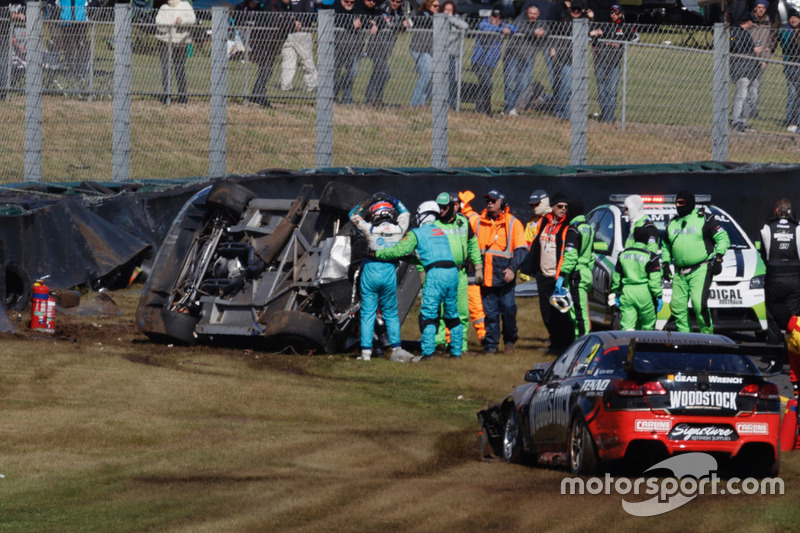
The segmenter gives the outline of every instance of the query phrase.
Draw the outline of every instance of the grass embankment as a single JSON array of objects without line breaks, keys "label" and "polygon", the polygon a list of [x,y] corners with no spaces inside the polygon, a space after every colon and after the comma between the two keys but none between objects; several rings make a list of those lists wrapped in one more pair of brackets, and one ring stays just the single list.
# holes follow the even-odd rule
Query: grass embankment
[{"label": "grass embankment", "polygon": [[[784,454],[782,473],[788,493],[784,496],[704,496],[661,518],[637,519],[623,513],[619,496],[560,496],[559,489],[565,471],[478,461],[476,411],[503,396],[535,362],[547,359],[539,349],[544,341],[535,299],[519,300],[521,338],[515,354],[488,357],[469,354],[460,361],[438,358],[428,364],[395,364],[383,359],[360,363],[351,355],[286,355],[210,347],[179,348],[151,344],[136,331],[133,320],[137,291],[114,293],[124,315],[110,318],[59,316],[54,339],[26,332],[4,335],[0,346],[3,458],[0,467],[0,530],[139,531],[449,531],[611,530],[626,531],[654,530],[765,531],[794,530],[800,517],[797,506],[800,460],[796,454]],[[404,324],[404,337],[416,337],[413,316]]]}]

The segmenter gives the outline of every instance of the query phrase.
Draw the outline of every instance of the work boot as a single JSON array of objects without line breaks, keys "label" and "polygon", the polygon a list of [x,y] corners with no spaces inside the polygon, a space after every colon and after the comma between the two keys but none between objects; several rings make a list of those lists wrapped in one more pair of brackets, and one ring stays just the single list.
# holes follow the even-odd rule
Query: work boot
[{"label": "work boot", "polygon": [[356,360],[371,361],[372,351],[371,349],[362,349],[361,354]]},{"label": "work boot", "polygon": [[398,346],[392,349],[390,359],[391,361],[404,363],[409,362],[413,359],[413,355],[402,348]]},{"label": "work boot", "polygon": [[504,348],[504,353],[507,354],[513,354],[515,350],[515,348],[514,343],[505,343]]}]

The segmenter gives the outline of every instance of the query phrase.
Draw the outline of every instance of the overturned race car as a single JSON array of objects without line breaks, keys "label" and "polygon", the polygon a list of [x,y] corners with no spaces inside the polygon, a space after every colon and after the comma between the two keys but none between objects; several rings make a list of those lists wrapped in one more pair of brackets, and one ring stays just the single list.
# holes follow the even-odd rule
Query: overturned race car
[{"label": "overturned race car", "polygon": [[[258,349],[336,352],[349,351],[358,345],[360,297],[358,293],[359,265],[366,251],[366,242],[348,220],[347,213],[352,206],[369,197],[366,192],[348,185],[332,182],[327,184],[317,200],[312,198],[313,187],[305,184],[295,199],[260,198],[235,180],[218,180],[192,197],[179,212],[158,252],[137,309],[137,325],[144,334],[156,342],[185,344],[223,342],[245,342]],[[420,288],[420,280],[415,268],[401,261],[398,266],[398,310],[401,321],[405,318]]]}]

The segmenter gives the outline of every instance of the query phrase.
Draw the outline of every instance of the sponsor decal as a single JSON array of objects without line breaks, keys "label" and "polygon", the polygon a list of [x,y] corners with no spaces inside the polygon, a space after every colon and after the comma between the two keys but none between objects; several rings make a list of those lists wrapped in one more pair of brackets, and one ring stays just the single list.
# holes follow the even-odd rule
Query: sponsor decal
[{"label": "sponsor decal", "polygon": [[[708,377],[708,382],[714,384],[742,384],[744,379],[740,377],[718,376],[712,375]],[[698,377],[694,375],[685,375],[678,373],[679,374],[669,375],[669,379],[678,382],[690,382],[697,383]]]},{"label": "sponsor decal", "polygon": [[727,289],[717,288],[709,290],[709,300],[718,300],[720,305],[743,305],[743,300],[740,289]]},{"label": "sponsor decal", "polygon": [[730,441],[737,440],[737,436],[732,427],[711,425],[705,426],[698,426],[682,423],[677,425],[669,432],[669,439],[679,441]]},{"label": "sponsor decal", "polygon": [[670,408],[699,408],[708,407],[713,408],[736,409],[736,402],[737,392],[705,391],[670,391]]},{"label": "sponsor decal", "polygon": [[765,435],[769,435],[769,429],[767,423],[760,423],[749,422],[745,423],[736,423],[736,429],[737,433],[742,434]]},{"label": "sponsor decal", "polygon": [[611,379],[586,379],[582,384],[581,388],[581,392],[592,391],[603,391],[607,388],[610,383]]},{"label": "sponsor decal", "polygon": [[667,433],[671,428],[671,420],[636,419],[635,422],[635,432],[660,432]]},{"label": "sponsor decal", "polygon": [[530,415],[532,422],[531,426],[534,432],[547,425],[554,424],[566,426],[568,422],[567,415],[570,395],[572,390],[571,387],[562,386],[555,389],[550,389],[544,388],[541,393],[534,398],[531,405],[531,411]]}]

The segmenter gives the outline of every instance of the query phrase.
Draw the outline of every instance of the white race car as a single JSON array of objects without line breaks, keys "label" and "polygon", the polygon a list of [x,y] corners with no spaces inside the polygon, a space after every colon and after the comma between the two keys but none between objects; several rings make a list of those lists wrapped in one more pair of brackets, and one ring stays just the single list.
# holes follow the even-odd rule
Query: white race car
[{"label": "white race car", "polygon": [[[726,212],[710,203],[711,195],[696,195],[696,204],[699,209],[710,211],[729,235],[731,245],[724,257],[722,273],[714,277],[709,293],[708,305],[711,311],[715,332],[730,331],[751,331],[761,338],[767,328],[764,289],[765,266],[756,248],[735,220]],[[596,207],[587,215],[587,221],[595,231],[594,248],[596,259],[593,275],[593,286],[589,296],[590,318],[592,322],[617,329],[619,324],[619,309],[607,306],[607,298],[610,291],[612,273],[629,233],[629,220],[622,205],[627,195],[611,195],[609,204]],[[670,219],[676,215],[675,195],[642,195],[645,211],[662,235]],[[665,328],[671,315],[668,303],[671,298],[671,282],[663,281],[663,297],[664,305],[657,317],[656,330]]]}]

